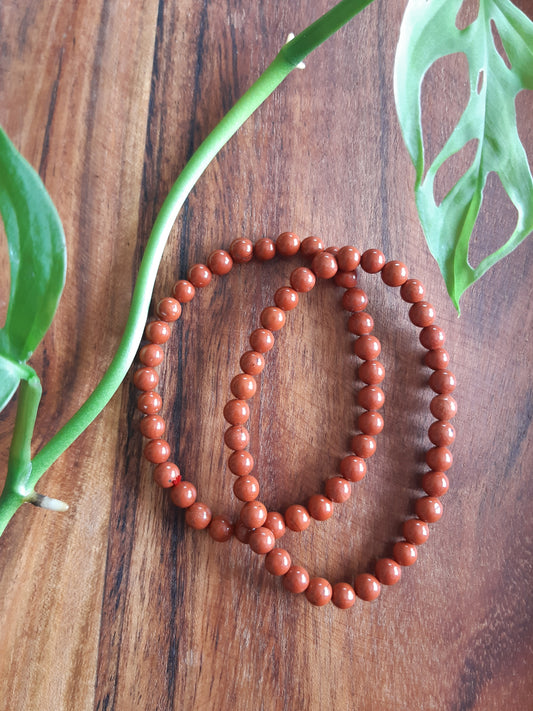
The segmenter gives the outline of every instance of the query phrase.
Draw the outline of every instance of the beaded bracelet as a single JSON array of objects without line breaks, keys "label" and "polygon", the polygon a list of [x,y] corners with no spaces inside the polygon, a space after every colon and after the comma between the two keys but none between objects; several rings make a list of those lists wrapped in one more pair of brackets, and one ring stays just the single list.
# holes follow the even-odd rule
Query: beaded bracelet
[{"label": "beaded bracelet", "polygon": [[[417,549],[429,536],[429,524],[440,520],[443,511],[440,497],[448,491],[447,471],[453,462],[448,446],[455,440],[455,430],[449,421],[456,415],[457,405],[450,393],[455,389],[455,376],[448,370],[449,356],[444,348],[445,334],[435,323],[435,309],[425,299],[425,289],[418,279],[409,279],[406,266],[398,261],[386,261],[382,251],[371,249],[362,253],[350,246],[326,249],[319,238],[309,237],[301,241],[294,233],[284,232],[274,241],[264,237],[254,245],[247,239],[233,240],[229,251],[217,250],[210,255],[206,265],[196,264],[189,271],[187,280],[180,280],[174,285],[173,296],[162,299],[156,308],[159,320],[148,323],[145,336],[149,342],[140,349],[139,357],[143,366],[133,376],[135,386],[142,391],[136,404],[144,416],[140,423],[141,434],[149,440],[144,448],[144,456],[155,465],[153,476],[157,484],[169,490],[173,504],[185,509],[185,521],[194,529],[207,529],[214,540],[222,542],[234,536],[264,558],[267,571],[282,578],[284,587],[291,592],[304,594],[313,605],[322,606],[331,601],[341,609],[350,608],[357,598],[371,602],[379,596],[382,585],[395,585],[401,577],[401,569],[417,561]],[[358,392],[357,401],[364,411],[357,420],[359,431],[351,440],[352,453],[341,459],[338,475],[326,480],[324,493],[311,496],[306,506],[292,504],[284,513],[269,511],[258,499],[260,489],[258,480],[252,475],[254,460],[247,450],[249,434],[245,426],[250,414],[247,402],[257,391],[256,377],[265,368],[265,355],[274,345],[274,334],[284,326],[287,313],[298,305],[299,297],[314,288],[317,278],[332,281],[343,289],[342,306],[350,315],[347,325],[348,331],[356,336],[353,346],[354,352],[362,361],[357,374],[364,385]],[[311,578],[304,567],[292,563],[289,553],[275,544],[288,527],[294,531],[306,531],[311,519],[322,521],[330,518],[335,504],[349,499],[352,484],[363,479],[366,473],[366,461],[376,452],[376,438],[385,425],[380,410],[386,398],[380,386],[386,371],[377,359],[381,350],[380,341],[372,334],[374,323],[366,308],[369,299],[358,285],[356,269],[360,266],[366,273],[379,274],[386,285],[400,288],[401,299],[411,304],[408,318],[421,330],[419,340],[426,350],[424,362],[433,371],[428,384],[436,394],[429,405],[435,420],[429,427],[428,436],[433,446],[425,454],[430,471],[422,475],[421,485],[426,494],[415,502],[416,518],[407,519],[402,526],[403,539],[394,544],[392,557],[377,560],[373,574],[365,573],[356,576],[354,586],[347,582],[330,583],[322,577]],[[161,346],[171,337],[170,325],[181,316],[182,305],[194,299],[196,289],[208,286],[213,274],[222,276],[230,271],[234,263],[248,263],[253,257],[264,262],[277,256],[290,257],[299,253],[311,260],[310,268],[299,266],[290,275],[290,286],[282,286],[274,293],[274,306],[268,306],[261,312],[261,326],[250,335],[250,348],[240,359],[241,372],[232,379],[230,387],[233,397],[224,408],[224,417],[230,426],[224,434],[225,444],[232,450],[227,467],[237,477],[232,490],[243,505],[236,523],[227,516],[213,514],[207,505],[197,501],[196,487],[191,482],[183,480],[177,465],[170,461],[170,446],[163,438],[165,423],[159,413],[163,400],[155,390],[159,380],[156,368],[165,357]]]}]

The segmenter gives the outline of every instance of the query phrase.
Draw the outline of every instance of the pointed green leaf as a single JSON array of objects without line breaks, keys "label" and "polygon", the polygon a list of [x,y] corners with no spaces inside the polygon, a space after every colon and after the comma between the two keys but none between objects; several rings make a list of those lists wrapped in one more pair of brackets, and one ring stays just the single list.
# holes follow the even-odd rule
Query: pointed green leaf
[{"label": "pointed green leaf", "polygon": [[20,381],[19,377],[15,370],[5,363],[5,361],[0,360],[0,413],[11,399],[16,391],[17,388]]},{"label": "pointed green leaf", "polygon": [[[405,142],[416,170],[415,196],[421,222],[431,252],[439,264],[450,295],[457,309],[462,293],[500,259],[507,255],[523,241],[533,229],[533,181],[526,154],[517,133],[515,99],[521,89],[533,89],[533,23],[508,0],[480,0],[478,18],[461,31],[454,24],[463,0],[409,0],[402,23],[395,64],[394,85],[397,111]],[[421,90],[424,76],[433,63],[442,57],[459,52],[466,54],[469,67],[470,97],[464,113],[440,153],[429,168],[425,165],[421,115]],[[488,174],[493,171],[497,173],[504,188],[519,213],[515,229],[504,245],[486,257],[474,268],[468,263],[468,245],[479,211]],[[435,201],[433,187],[436,174],[447,158],[457,153],[472,139],[478,140],[475,160],[438,206]],[[496,48],[490,22],[495,26],[511,64],[510,70]]]},{"label": "pointed green leaf", "polygon": [[[11,281],[9,305],[5,325],[0,331],[0,354],[14,361],[23,362],[27,360],[46,332],[52,320],[64,285],[66,266],[66,251],[64,234],[59,216],[38,174],[17,151],[0,127],[0,211],[4,223],[9,252]],[[7,377],[0,368],[0,380]]]},{"label": "pointed green leaf", "polygon": [[20,382],[32,380],[34,383],[39,380],[35,372],[29,365],[15,361],[0,354],[0,413],[13,396]]}]

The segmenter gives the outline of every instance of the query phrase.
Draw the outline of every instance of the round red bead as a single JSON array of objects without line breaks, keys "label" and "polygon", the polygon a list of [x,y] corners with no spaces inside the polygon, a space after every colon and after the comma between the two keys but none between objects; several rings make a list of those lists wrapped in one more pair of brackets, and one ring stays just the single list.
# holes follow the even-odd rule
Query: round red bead
[{"label": "round red bead", "polygon": [[378,273],[384,266],[386,262],[385,256],[380,250],[374,249],[368,249],[361,256],[361,262],[360,262],[362,269],[368,273]]},{"label": "round red bead", "polygon": [[145,365],[149,367],[154,367],[162,363],[164,356],[164,351],[158,344],[152,343],[142,347],[139,352],[139,360]]},{"label": "round red bead", "polygon": [[431,350],[426,353],[424,357],[424,364],[428,367],[434,370],[443,370],[448,367],[450,358],[448,352],[443,348],[436,348],[438,349]]},{"label": "round red bead", "polygon": [[263,526],[266,520],[267,514],[266,506],[258,501],[252,501],[244,504],[241,510],[240,519],[246,527],[252,530]]},{"label": "round red bead", "polygon": [[298,292],[306,293],[312,290],[316,282],[316,278],[313,272],[309,269],[305,267],[298,267],[290,274],[290,282],[292,287]]},{"label": "round red bead", "polygon": [[177,485],[181,480],[181,476],[179,468],[173,463],[167,461],[159,464],[154,468],[153,475],[154,482],[163,488],[169,488]]},{"label": "round red bead", "polygon": [[230,246],[230,253],[235,263],[239,264],[251,261],[253,254],[253,245],[251,241],[245,238],[238,238],[233,241]]},{"label": "round red bead", "polygon": [[422,477],[422,487],[429,496],[440,497],[447,493],[449,486],[449,481],[447,476],[443,472],[435,471],[431,471],[425,473]]},{"label": "round red bead", "polygon": [[377,410],[384,406],[385,396],[383,390],[376,386],[369,385],[362,388],[358,393],[357,399],[360,406],[367,410]]},{"label": "round red bead", "polygon": [[446,447],[433,447],[426,452],[426,462],[432,470],[443,472],[448,470],[452,466],[453,458],[450,450]]},{"label": "round red bead", "polygon": [[429,528],[427,523],[417,518],[413,518],[404,522],[403,527],[403,535],[408,542],[416,545],[420,545],[427,541],[429,534]]},{"label": "round red bead", "polygon": [[306,569],[301,566],[291,565],[288,571],[283,578],[283,586],[289,591],[298,594],[305,591],[309,584],[309,575]]},{"label": "round red bead", "polygon": [[230,254],[224,250],[216,250],[209,255],[208,262],[208,266],[212,273],[218,275],[225,275],[233,268],[233,260]]},{"label": "round red bead", "polygon": [[181,508],[187,508],[193,504],[196,501],[197,493],[195,486],[190,482],[182,480],[170,489],[170,498],[175,505]]},{"label": "round red bead", "polygon": [[150,439],[157,439],[161,438],[165,431],[166,427],[165,420],[160,416],[155,414],[153,415],[146,415],[140,422],[140,430],[143,436]]},{"label": "round red bead", "polygon": [[356,339],[353,346],[354,353],[360,358],[364,360],[374,360],[381,354],[381,343],[375,336],[369,335],[363,335]]},{"label": "round red bead", "polygon": [[422,283],[417,279],[409,279],[400,287],[400,295],[403,300],[409,303],[415,303],[423,300],[425,295],[425,289]]},{"label": "round red bead", "polygon": [[364,573],[356,576],[355,581],[355,591],[357,596],[364,601],[373,601],[379,596],[381,589],[379,581],[371,574]]},{"label": "round red bead", "polygon": [[244,425],[234,425],[228,428],[224,434],[224,442],[230,449],[239,451],[246,449],[249,443],[249,433],[247,429]]},{"label": "round red bead", "polygon": [[275,542],[275,537],[271,530],[263,526],[254,530],[250,535],[248,543],[253,551],[258,554],[263,555],[267,554],[274,548]]},{"label": "round red bead", "polygon": [[457,414],[457,404],[454,398],[448,394],[440,394],[433,398],[430,404],[430,410],[434,417],[441,420],[449,420]]},{"label": "round red bead", "polygon": [[284,326],[286,318],[284,310],[274,306],[267,307],[262,311],[260,319],[263,327],[271,331],[278,331]]},{"label": "round red bead", "polygon": [[331,254],[325,251],[316,254],[313,258],[311,265],[312,270],[318,278],[329,279],[336,275],[338,268],[337,259]]},{"label": "round red bead", "polygon": [[165,440],[159,439],[153,439],[146,444],[143,452],[146,459],[154,463],[159,463],[164,462],[170,457],[170,445]]},{"label": "round red bead", "polygon": [[242,373],[235,376],[232,380],[230,386],[231,391],[235,398],[243,400],[249,399],[255,395],[257,388],[257,384],[254,377],[245,373]]},{"label": "round red bead", "polygon": [[349,332],[356,335],[366,335],[371,333],[374,327],[374,322],[372,316],[365,312],[355,312],[349,317],[347,327]]},{"label": "round red bead", "polygon": [[419,301],[414,303],[409,310],[409,318],[414,325],[422,328],[431,325],[435,319],[436,315],[434,307],[430,303],[423,301]]},{"label": "round red bead", "polygon": [[310,523],[310,517],[309,513],[305,507],[297,504],[289,506],[285,513],[285,522],[287,527],[292,530],[298,532],[307,529]]},{"label": "round red bead", "polygon": [[187,280],[180,280],[173,286],[173,297],[181,303],[188,303],[194,298],[195,294],[195,289],[192,283]]},{"label": "round red bead", "polygon": [[444,345],[445,339],[445,333],[441,328],[435,325],[430,325],[423,328],[420,333],[419,339],[422,346],[429,350],[440,348]]},{"label": "round red bead", "polygon": [[381,362],[377,361],[364,361],[358,369],[358,378],[369,385],[376,385],[382,382],[385,376],[385,369]]},{"label": "round red bead", "polygon": [[359,266],[361,257],[360,252],[355,247],[349,246],[344,246],[339,251],[337,255],[338,268],[345,272],[352,272]]},{"label": "round red bead", "polygon": [[171,334],[171,330],[169,324],[163,321],[154,321],[147,324],[145,331],[146,338],[153,343],[160,344],[167,342]]},{"label": "round red bead", "polygon": [[311,236],[304,239],[301,244],[300,248],[303,255],[308,258],[314,257],[315,255],[324,251],[325,250],[325,246],[323,242],[319,237]]},{"label": "round red bead", "polygon": [[188,278],[195,288],[204,288],[210,284],[212,277],[212,272],[206,265],[202,264],[194,264],[190,269],[188,273]]},{"label": "round red bead", "polygon": [[338,271],[333,278],[336,285],[345,289],[354,288],[357,284],[358,280],[356,271],[346,272],[342,271]]},{"label": "round red bead", "polygon": [[272,349],[274,345],[274,338],[273,333],[269,330],[264,328],[260,328],[253,331],[250,336],[249,342],[253,350],[263,354]]},{"label": "round red bead", "polygon": [[137,401],[137,409],[146,414],[153,414],[158,413],[162,406],[162,400],[159,394],[155,392],[142,392]]},{"label": "round red bead", "polygon": [[316,606],[324,606],[331,600],[332,594],[332,585],[325,579],[320,577],[317,577],[310,579],[309,584],[305,590],[305,594],[310,603]]},{"label": "round red bead", "polygon": [[265,566],[268,572],[276,576],[281,576],[286,574],[289,570],[291,566],[291,559],[289,553],[285,550],[280,548],[276,548],[267,553],[265,560]]},{"label": "round red bead", "polygon": [[255,376],[261,373],[265,366],[265,360],[262,354],[257,351],[246,351],[241,357],[240,362],[240,366],[244,373]]},{"label": "round red bead", "polygon": [[354,605],[356,598],[355,592],[352,586],[345,582],[339,582],[333,586],[332,599],[333,604],[340,609],[348,609]]},{"label": "round red bead", "polygon": [[370,411],[361,414],[358,418],[357,423],[360,430],[364,434],[373,436],[378,434],[383,430],[384,424],[384,419],[377,411]]},{"label": "round red bead", "polygon": [[198,530],[202,530],[208,527],[212,518],[212,514],[210,508],[203,503],[195,502],[185,510],[185,522],[192,528]]},{"label": "round red bead", "polygon": [[437,446],[449,446],[455,439],[455,430],[449,421],[437,420],[431,424],[428,430],[428,435],[431,442]]},{"label": "round red bead", "polygon": [[261,261],[268,261],[274,258],[276,254],[276,246],[274,242],[269,238],[264,237],[260,239],[254,246],[254,254],[257,259]]},{"label": "round red bead", "polygon": [[283,516],[281,513],[273,511],[268,512],[266,520],[264,525],[272,531],[276,539],[281,538],[285,534],[286,530],[285,521]]},{"label": "round red bead", "polygon": [[247,544],[252,531],[243,524],[239,519],[234,526],[234,534],[237,539],[242,543]]},{"label": "round red bead", "polygon": [[379,582],[385,585],[394,585],[401,579],[401,569],[395,560],[388,558],[382,558],[377,561],[375,569],[377,578]]},{"label": "round red bead", "polygon": [[277,237],[276,244],[277,251],[281,256],[285,256],[287,257],[295,255],[300,249],[300,240],[293,232],[284,232]]},{"label": "round red bead", "polygon": [[342,298],[342,305],[344,310],[351,312],[360,312],[364,310],[368,304],[368,298],[365,292],[360,287],[354,287],[346,290]]},{"label": "round red bead", "polygon": [[376,452],[376,441],[371,435],[358,434],[353,437],[351,441],[351,448],[355,455],[364,459],[370,458]]},{"label": "round red bead", "polygon": [[435,497],[428,496],[417,499],[415,503],[415,513],[420,519],[429,523],[435,523],[442,517],[443,511],[442,505],[439,499]]},{"label": "round red bead", "polygon": [[244,424],[249,418],[250,412],[248,404],[244,400],[234,399],[236,400],[231,400],[224,406],[223,414],[226,421],[233,425]]},{"label": "round red bead", "polygon": [[181,316],[182,308],[179,301],[171,297],[167,297],[159,301],[157,308],[157,314],[161,320],[168,322],[174,322]]},{"label": "round red bead", "polygon": [[417,549],[415,545],[406,541],[399,541],[394,544],[393,551],[393,556],[397,563],[398,563],[402,566],[407,567],[412,565],[416,562],[418,555]]},{"label": "round red bead", "polygon": [[316,493],[315,495],[311,496],[307,504],[307,508],[311,517],[316,520],[323,521],[329,519],[333,513],[333,504],[331,500],[326,497]]},{"label": "round red bead", "polygon": [[219,515],[212,518],[208,529],[210,535],[212,539],[218,542],[224,542],[228,540],[232,537],[234,531],[234,527],[229,519]]},{"label": "round red bead", "polygon": [[429,387],[435,392],[439,394],[448,394],[454,391],[456,387],[456,381],[455,376],[451,371],[447,370],[437,370],[432,373],[429,379]]},{"label": "round red bead", "polygon": [[341,460],[340,467],[340,472],[344,478],[351,482],[357,482],[363,479],[367,471],[366,462],[358,456],[348,455]]},{"label": "round red bead", "polygon": [[400,286],[406,282],[408,278],[408,269],[401,261],[390,261],[385,263],[385,264],[381,270],[381,276],[384,283],[389,286],[394,287]]},{"label": "round red bead", "polygon": [[254,501],[258,497],[260,489],[258,480],[253,475],[244,475],[244,476],[237,478],[234,483],[233,490],[236,497],[240,500],[244,502]]},{"label": "round red bead", "polygon": [[228,459],[228,466],[231,472],[237,476],[245,476],[253,470],[254,462],[252,455],[247,450],[242,450],[240,451],[234,451]]},{"label": "round red bead", "polygon": [[274,297],[274,301],[277,306],[285,311],[293,310],[298,304],[299,299],[298,294],[295,290],[290,287],[280,287],[275,293]]},{"label": "round red bead", "polygon": [[156,371],[151,368],[146,367],[138,369],[134,374],[133,379],[134,386],[139,390],[146,391],[152,391],[158,385],[159,377]]},{"label": "round red bead", "polygon": [[325,484],[325,493],[328,498],[335,503],[342,503],[348,500],[351,494],[351,486],[349,481],[343,477],[336,476],[328,479]]}]

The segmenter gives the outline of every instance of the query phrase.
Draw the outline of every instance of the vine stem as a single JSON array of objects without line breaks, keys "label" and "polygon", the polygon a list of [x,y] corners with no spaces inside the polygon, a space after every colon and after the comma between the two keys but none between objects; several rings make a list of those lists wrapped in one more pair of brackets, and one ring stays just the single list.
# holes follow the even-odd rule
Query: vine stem
[{"label": "vine stem", "polygon": [[[87,400],[72,417],[35,456],[28,472],[27,464],[21,467],[13,466],[0,499],[0,536],[15,510],[25,501],[32,500],[35,486],[41,476],[92,422],[109,401],[125,377],[135,357],[144,329],[155,281],[165,245],[178,214],[190,192],[211,161],[247,119],[305,57],[368,5],[373,0],[343,0],[282,47],[277,56],[260,77],[235,104],[197,149],[170,190],[154,223],[139,270],[125,331],[113,360],[101,380]],[[9,458],[17,459],[18,440],[14,437]]]}]

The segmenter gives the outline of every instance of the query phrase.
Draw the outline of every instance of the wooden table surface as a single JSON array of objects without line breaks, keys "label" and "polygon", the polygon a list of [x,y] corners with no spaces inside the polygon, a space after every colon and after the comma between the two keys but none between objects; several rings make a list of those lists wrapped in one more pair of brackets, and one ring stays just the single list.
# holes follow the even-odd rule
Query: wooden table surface
[{"label": "wooden table surface", "polygon": [[[203,175],[175,226],[156,283],[155,300],[167,295],[191,265],[238,238],[275,237],[284,230],[321,236],[327,244],[381,248],[389,258],[402,260],[425,283],[443,329],[458,385],[457,437],[444,515],[420,550],[418,562],[373,604],[357,601],[353,609],[315,608],[266,572],[261,558],[235,539],[223,545],[184,525],[184,515],[151,480],[151,465],[144,461],[131,374],[96,421],[43,477],[37,489],[71,504],[65,515],[23,506],[0,541],[0,707],[7,710],[268,709],[527,709],[533,706],[531,369],[531,241],[525,243],[465,294],[458,320],[421,232],[412,191],[414,173],[400,135],[393,100],[393,59],[404,3],[377,1],[308,58],[306,71],[295,71],[237,134]],[[127,316],[135,275],[157,210],[191,152],[272,59],[290,31],[298,31],[332,5],[326,0],[279,3],[96,0],[92,2],[5,0],[0,6],[0,121],[20,151],[38,169],[61,214],[69,246],[67,284],[53,326],[31,360],[45,387],[34,442],[38,450],[77,409],[97,384],[117,348]],[[337,468],[355,428],[356,357],[352,355],[339,290],[323,283],[304,298],[278,337],[251,407],[251,448],[266,505],[279,510],[308,499]],[[297,562],[335,582],[372,569],[376,559],[387,555],[419,496],[429,415],[428,369],[421,364],[422,350],[399,295],[376,278],[363,275],[387,370],[385,428],[366,477],[327,523],[313,523],[304,534],[288,533],[282,543]],[[249,334],[294,264],[240,265],[187,307],[169,342],[160,384],[174,458],[216,513],[238,511],[226,462],[222,409]],[[426,79],[424,106],[428,153],[434,157],[451,129],[468,91],[463,64],[441,62]],[[474,263],[509,235],[514,215],[496,180],[491,180],[471,254]],[[1,416],[0,476],[3,480],[15,410],[13,402]],[[520,96],[521,135],[533,156],[532,100]],[[7,295],[7,252],[2,245],[2,309]],[[519,5],[533,17],[531,0]]]}]

